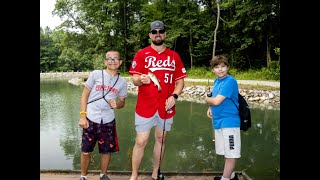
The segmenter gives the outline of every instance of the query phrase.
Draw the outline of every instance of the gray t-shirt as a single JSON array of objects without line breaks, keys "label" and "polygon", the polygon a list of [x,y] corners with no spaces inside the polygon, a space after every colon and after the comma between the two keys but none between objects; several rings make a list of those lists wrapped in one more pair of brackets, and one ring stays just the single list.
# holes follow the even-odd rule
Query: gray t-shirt
[{"label": "gray t-shirt", "polygon": [[[115,117],[114,110],[110,108],[109,104],[105,101],[118,98],[116,97],[126,98],[128,93],[127,86],[127,82],[124,78],[117,75],[113,77],[104,70],[93,70],[90,74],[87,80],[84,84],[87,88],[91,90],[88,99],[87,109],[88,115],[87,113],[87,118],[94,122],[98,123],[102,123],[104,124],[112,121]],[[104,95],[104,99],[102,98]]]}]

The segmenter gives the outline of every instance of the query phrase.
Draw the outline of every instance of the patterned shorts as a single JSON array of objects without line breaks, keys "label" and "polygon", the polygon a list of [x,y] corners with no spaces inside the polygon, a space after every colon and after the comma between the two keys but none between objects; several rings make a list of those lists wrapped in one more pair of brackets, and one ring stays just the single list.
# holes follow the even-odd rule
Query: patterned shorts
[{"label": "patterned shorts", "polygon": [[92,152],[94,149],[96,142],[98,142],[99,153],[105,154],[107,153],[118,152],[119,150],[118,139],[116,131],[116,123],[115,119],[111,122],[104,124],[97,123],[93,122],[88,119],[89,123],[89,127],[86,129],[83,128],[81,148],[82,152]]}]

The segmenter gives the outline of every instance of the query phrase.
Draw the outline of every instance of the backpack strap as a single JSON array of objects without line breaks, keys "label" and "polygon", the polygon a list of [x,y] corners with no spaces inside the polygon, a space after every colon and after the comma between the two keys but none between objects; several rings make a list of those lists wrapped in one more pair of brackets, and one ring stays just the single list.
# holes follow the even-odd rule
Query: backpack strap
[{"label": "backpack strap", "polygon": [[[234,104],[239,111],[239,108],[238,107],[232,99],[233,98],[230,98],[231,100]],[[239,95],[239,94],[238,93],[238,95]]]},{"label": "backpack strap", "polygon": [[[105,96],[109,93],[112,88],[114,88],[119,78],[119,73],[117,73],[117,78],[115,82],[112,87],[111,89],[110,87],[106,94],[104,94],[104,87],[103,87],[102,96],[102,97],[95,99],[87,103],[88,104],[98,100],[103,99],[108,103],[106,99],[105,100]],[[105,86],[104,85],[104,80],[103,69],[102,71],[102,86]]]}]

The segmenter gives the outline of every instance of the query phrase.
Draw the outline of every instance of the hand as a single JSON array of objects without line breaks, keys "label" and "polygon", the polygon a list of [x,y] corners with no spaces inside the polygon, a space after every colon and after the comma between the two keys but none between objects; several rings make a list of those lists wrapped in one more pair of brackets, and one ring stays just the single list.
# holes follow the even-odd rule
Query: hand
[{"label": "hand", "polygon": [[207,111],[207,118],[208,116],[211,120],[212,117],[212,114],[211,107],[209,107]]},{"label": "hand", "polygon": [[139,78],[142,84],[150,84],[150,77],[148,75],[144,74],[142,74],[142,76],[141,74]]},{"label": "hand", "polygon": [[166,111],[170,109],[175,105],[176,99],[172,96],[171,96],[166,100],[165,109]]},{"label": "hand", "polygon": [[89,124],[87,118],[86,117],[84,118],[80,118],[79,125],[80,127],[85,129],[89,127]]},{"label": "hand", "polygon": [[117,109],[117,104],[115,99],[110,99],[112,100],[108,100],[109,106],[113,109]]}]

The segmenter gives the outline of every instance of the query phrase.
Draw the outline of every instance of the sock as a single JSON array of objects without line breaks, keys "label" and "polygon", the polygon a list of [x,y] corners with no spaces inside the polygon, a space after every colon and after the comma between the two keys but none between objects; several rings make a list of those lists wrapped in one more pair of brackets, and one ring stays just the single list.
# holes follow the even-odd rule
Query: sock
[{"label": "sock", "polygon": [[100,172],[100,177],[103,177],[101,176],[106,175],[101,173]]},{"label": "sock", "polygon": [[233,179],[235,176],[235,172],[232,172],[230,179]]},{"label": "sock", "polygon": [[231,180],[227,178],[226,177],[225,179],[222,175],[221,180]]},{"label": "sock", "polygon": [[86,179],[87,179],[87,176],[85,176],[81,175],[80,178],[83,177]]}]

